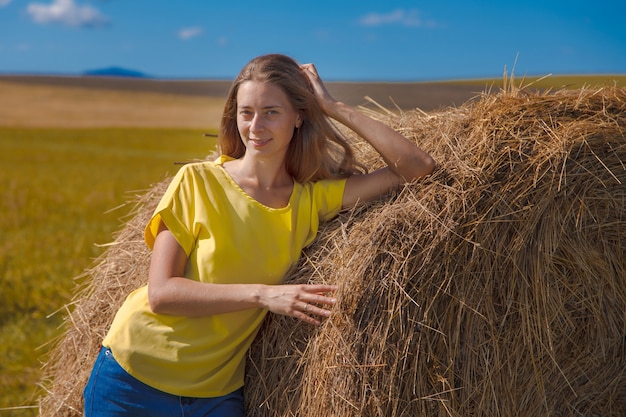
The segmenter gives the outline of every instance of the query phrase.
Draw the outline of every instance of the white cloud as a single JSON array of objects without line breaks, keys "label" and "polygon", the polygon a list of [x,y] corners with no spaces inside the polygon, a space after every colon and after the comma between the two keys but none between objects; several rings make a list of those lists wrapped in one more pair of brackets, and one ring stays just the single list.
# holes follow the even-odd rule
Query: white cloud
[{"label": "white cloud", "polygon": [[412,10],[406,11],[403,9],[398,9],[385,14],[383,13],[376,13],[374,12],[366,15],[359,19],[359,24],[366,26],[378,26],[394,24],[410,27],[431,27],[436,25],[431,21],[425,21],[421,19],[417,10]]},{"label": "white cloud", "polygon": [[77,27],[100,26],[106,24],[108,20],[98,9],[85,5],[81,6],[74,3],[74,0],[54,0],[51,4],[31,3],[28,5],[27,12],[36,23],[60,23],[65,25]]},{"label": "white cloud", "polygon": [[186,40],[188,40],[196,37],[202,34],[205,31],[200,27],[189,27],[187,28],[183,28],[178,31],[178,35],[179,39]]},{"label": "white cloud", "polygon": [[12,0],[0,0],[0,7],[4,7],[10,4]]}]

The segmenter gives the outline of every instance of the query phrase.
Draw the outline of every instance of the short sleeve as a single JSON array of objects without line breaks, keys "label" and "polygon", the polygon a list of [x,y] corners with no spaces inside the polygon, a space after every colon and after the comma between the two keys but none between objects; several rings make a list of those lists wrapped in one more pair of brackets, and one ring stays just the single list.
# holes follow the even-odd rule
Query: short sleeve
[{"label": "short sleeve", "polygon": [[320,221],[326,221],[331,219],[337,215],[342,208],[343,198],[346,183],[347,179],[329,179],[315,182],[313,186],[313,198],[315,206],[317,210]]},{"label": "short sleeve", "polygon": [[188,165],[181,168],[173,178],[160,201],[144,231],[144,239],[148,247],[152,250],[160,222],[162,220],[169,230],[174,236],[187,255],[189,255],[195,242],[194,230],[195,218],[195,210],[194,206],[196,181],[191,168]]}]

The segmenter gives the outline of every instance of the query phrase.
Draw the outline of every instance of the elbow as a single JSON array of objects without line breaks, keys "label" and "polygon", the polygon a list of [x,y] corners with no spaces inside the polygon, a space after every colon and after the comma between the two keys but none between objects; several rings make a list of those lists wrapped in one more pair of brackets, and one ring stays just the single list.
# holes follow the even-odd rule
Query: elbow
[{"label": "elbow", "polygon": [[156,314],[165,314],[165,309],[166,303],[163,295],[163,291],[160,291],[159,288],[149,284],[148,287],[148,299],[149,307],[152,312]]},{"label": "elbow", "polygon": [[434,172],[437,167],[436,161],[429,155],[421,155],[414,159],[410,164],[411,168],[405,178],[407,182],[412,182],[420,179],[429,175]]},{"label": "elbow", "polygon": [[437,167],[437,163],[434,158],[433,158],[429,155],[428,155],[425,162],[424,163],[424,171],[425,173],[421,176],[426,176],[432,174],[435,170]]}]

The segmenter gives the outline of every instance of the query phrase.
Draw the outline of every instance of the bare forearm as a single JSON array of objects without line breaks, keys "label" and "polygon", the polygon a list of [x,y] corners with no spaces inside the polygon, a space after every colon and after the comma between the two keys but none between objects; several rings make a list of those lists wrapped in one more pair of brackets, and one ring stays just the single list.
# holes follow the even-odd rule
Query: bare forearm
[{"label": "bare forearm", "polygon": [[254,308],[262,308],[261,300],[262,284],[219,284],[203,283],[180,277],[171,277],[163,284],[157,285],[149,285],[148,289],[151,309],[155,312],[161,314],[179,315],[190,317],[200,317],[233,312]]},{"label": "bare forearm", "polygon": [[216,284],[202,283],[184,278],[172,277],[163,285],[148,285],[150,307],[155,313],[192,317],[203,317],[212,315],[229,313],[254,308],[263,308],[275,313],[295,317],[313,325],[320,325],[322,319],[331,315],[328,306],[334,305],[336,300],[327,294],[336,290],[336,286],[321,284],[276,285],[250,284]]},{"label": "bare forearm", "polygon": [[326,111],[328,115],[352,130],[369,143],[383,158],[391,170],[398,176],[406,181],[410,181],[428,174],[434,170],[435,162],[429,155],[403,136],[385,124],[369,117],[351,107],[340,102],[336,102],[326,107]]}]

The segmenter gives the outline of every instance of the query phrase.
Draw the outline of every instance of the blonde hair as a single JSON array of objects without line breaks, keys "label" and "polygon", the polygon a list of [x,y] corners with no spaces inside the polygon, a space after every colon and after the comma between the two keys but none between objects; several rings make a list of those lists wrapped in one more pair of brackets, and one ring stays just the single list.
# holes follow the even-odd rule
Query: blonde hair
[{"label": "blonde hair", "polygon": [[246,81],[254,81],[270,83],[279,87],[285,92],[293,108],[302,115],[302,124],[295,130],[286,155],[286,170],[297,182],[315,181],[330,178],[343,178],[363,171],[363,166],[356,161],[353,150],[343,135],[337,131],[318,104],[309,81],[297,62],[288,56],[277,54],[270,54],[254,58],[244,67],[234,81],[227,98],[220,126],[219,143],[221,153],[238,159],[245,154],[245,146],[240,136],[237,126],[237,95],[240,85]]}]

